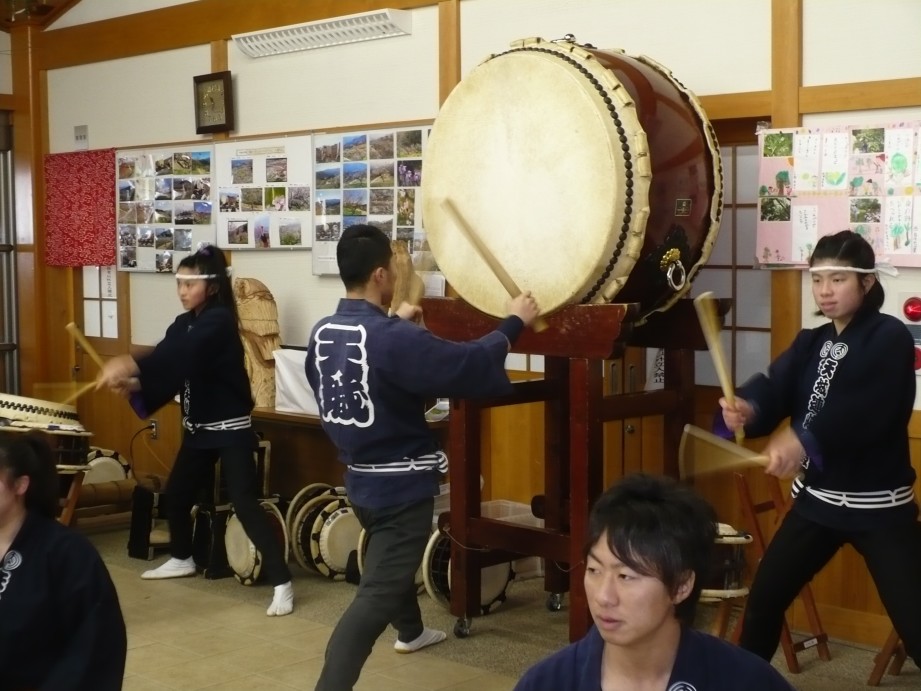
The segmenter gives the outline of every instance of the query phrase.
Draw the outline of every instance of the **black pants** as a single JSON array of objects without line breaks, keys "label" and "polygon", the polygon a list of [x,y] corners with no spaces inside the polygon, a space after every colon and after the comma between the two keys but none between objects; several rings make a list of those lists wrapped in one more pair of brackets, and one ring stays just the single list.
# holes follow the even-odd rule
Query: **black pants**
[{"label": "black pants", "polygon": [[794,511],[789,511],[770,543],[756,573],[747,603],[740,642],[740,646],[770,661],[779,643],[784,614],[800,591],[846,542],[852,544],[864,559],[888,614],[910,657],[921,667],[921,524],[912,519],[869,530],[855,531],[832,530],[804,518]]},{"label": "black pants", "polygon": [[167,483],[168,511],[171,556],[180,559],[192,557],[192,524],[190,512],[202,492],[212,480],[214,464],[220,457],[222,475],[225,479],[230,500],[246,534],[261,554],[267,580],[274,586],[290,581],[291,577],[280,546],[267,517],[257,498],[256,468],[253,449],[242,447],[229,447],[218,449],[197,449],[182,445],[179,451]]},{"label": "black pants", "polygon": [[319,691],[350,691],[358,679],[362,668],[376,641],[390,623],[397,631],[399,641],[410,642],[422,634],[424,628],[419,607],[415,577],[431,533],[434,505],[434,498],[375,510],[353,507],[362,526],[368,533],[368,549],[364,562],[364,569],[356,596],[340,620],[330,637],[320,678],[315,688]]}]

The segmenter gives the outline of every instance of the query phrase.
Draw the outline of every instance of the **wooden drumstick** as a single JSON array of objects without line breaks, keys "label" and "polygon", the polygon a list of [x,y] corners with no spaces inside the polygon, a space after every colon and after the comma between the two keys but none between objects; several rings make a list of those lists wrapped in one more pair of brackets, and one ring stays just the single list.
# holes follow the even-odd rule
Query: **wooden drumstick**
[{"label": "wooden drumstick", "polygon": [[104,361],[95,349],[89,342],[74,322],[70,322],[64,328],[73,336],[76,341],[100,368],[104,368]]},{"label": "wooden drumstick", "polygon": [[[702,331],[709,349],[723,394],[730,406],[734,406],[735,402],[734,389],[723,352],[720,337],[720,327],[714,294],[706,291],[694,299],[694,305],[697,312]],[[744,431],[741,427],[734,431],[736,440],[739,444],[744,438]]]},{"label": "wooden drumstick", "polygon": [[61,404],[67,405],[72,403],[78,398],[96,387],[96,382],[94,381],[86,384],[78,390],[69,396]]},{"label": "wooden drumstick", "polygon": [[[523,293],[495,256],[466,222],[450,199],[446,198],[442,202],[443,207],[453,219],[456,225],[460,230],[505,289],[513,299]],[[546,329],[548,325],[542,317],[536,317],[531,326],[535,332],[540,332]]]}]

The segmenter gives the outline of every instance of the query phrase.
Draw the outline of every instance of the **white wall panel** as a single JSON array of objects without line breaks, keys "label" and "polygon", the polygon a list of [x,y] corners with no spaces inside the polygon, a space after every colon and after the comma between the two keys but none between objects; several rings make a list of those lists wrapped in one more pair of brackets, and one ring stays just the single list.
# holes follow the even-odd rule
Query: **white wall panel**
[{"label": "white wall panel", "polygon": [[117,0],[79,0],[81,1],[50,26],[51,30],[64,28],[107,19],[114,18],[191,2],[195,0]]},{"label": "white wall panel", "polygon": [[921,3],[916,0],[875,0],[871,3],[861,0],[805,0],[803,4],[803,84],[807,86],[914,77],[921,75]]},{"label": "white wall panel", "polygon": [[88,125],[89,148],[94,149],[113,147],[124,148],[172,142],[201,141],[206,138],[195,134],[192,76],[210,72],[210,48],[206,45],[172,51],[48,71],[49,114],[48,118],[50,151],[56,153],[74,150],[74,126]]},{"label": "white wall panel", "polygon": [[462,74],[466,74],[490,54],[503,52],[513,40],[535,36],[551,41],[572,33],[579,42],[592,44],[601,48],[619,48],[630,54],[645,54],[669,68],[678,80],[699,95],[770,89],[770,0],[694,0],[566,0],[464,0],[461,5]]},{"label": "white wall panel", "polygon": [[438,108],[437,7],[428,7],[412,11],[412,35],[251,59],[232,44],[228,46],[229,68],[234,75],[237,107],[237,136],[243,136],[417,120],[434,119]]}]

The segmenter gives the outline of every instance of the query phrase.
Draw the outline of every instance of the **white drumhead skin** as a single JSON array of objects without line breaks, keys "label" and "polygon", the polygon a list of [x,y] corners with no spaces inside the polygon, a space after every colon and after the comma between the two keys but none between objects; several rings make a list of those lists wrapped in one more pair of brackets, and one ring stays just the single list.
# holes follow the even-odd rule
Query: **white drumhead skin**
[{"label": "white drumhead skin", "polygon": [[231,514],[226,524],[224,540],[227,559],[229,565],[240,582],[246,585],[253,584],[258,577],[258,567],[260,560],[257,555],[257,550],[246,534],[236,514]]},{"label": "white drumhead skin", "polygon": [[124,468],[119,461],[114,458],[105,456],[101,456],[89,461],[88,468],[84,477],[84,484],[89,484],[112,481],[125,480],[127,476]]},{"label": "white drumhead skin", "polygon": [[343,499],[337,499],[326,506],[315,519],[311,542],[311,555],[318,571],[336,580],[344,579],[349,555],[353,551],[357,549],[361,526],[350,505]]},{"label": "white drumhead skin", "polygon": [[[624,158],[616,128],[600,93],[554,45],[546,44],[550,53],[535,51],[505,53],[479,65],[457,86],[440,109],[427,144],[422,185],[424,223],[429,243],[441,271],[465,301],[483,312],[502,318],[509,295],[441,205],[449,197],[463,218],[522,290],[532,290],[544,313],[586,298],[614,255],[624,221]],[[627,276],[641,250],[645,217],[637,239],[632,231],[611,276]],[[589,59],[583,59],[576,49],[571,58],[586,67],[598,82],[611,89],[619,86],[612,73]],[[647,205],[648,185],[636,184],[633,190],[633,209]],[[632,106],[624,106],[624,128],[642,131]],[[635,146],[631,130],[628,147]]]}]

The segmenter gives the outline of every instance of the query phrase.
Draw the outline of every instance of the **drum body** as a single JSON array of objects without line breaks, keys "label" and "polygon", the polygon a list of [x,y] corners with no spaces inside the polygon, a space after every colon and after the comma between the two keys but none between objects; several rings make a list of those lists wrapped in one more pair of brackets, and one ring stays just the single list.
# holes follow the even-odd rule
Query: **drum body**
[{"label": "drum body", "polygon": [[752,542],[752,536],[746,533],[723,533],[721,525],[721,534],[717,535],[712,553],[710,565],[707,576],[703,581],[702,590],[702,597],[707,598],[725,596],[745,590],[743,579],[743,573],[745,566],[745,557],[744,552],[745,546]]},{"label": "drum body", "polygon": [[[238,581],[244,585],[254,585],[261,577],[263,560],[261,554],[246,534],[241,523],[233,511],[227,520],[224,536],[224,541],[228,563]],[[262,501],[261,505],[269,520],[274,535],[283,549],[283,560],[287,561],[289,550],[289,540],[284,518],[275,504],[269,501]]]},{"label": "drum body", "polygon": [[[422,567],[423,582],[426,590],[432,599],[450,609],[451,576],[450,572],[451,560],[451,537],[440,531],[435,531],[431,536],[423,556]],[[485,615],[506,600],[507,589],[513,577],[512,565],[509,561],[481,568],[480,612]]]},{"label": "drum body", "polygon": [[421,192],[427,239],[440,269],[464,300],[485,313],[504,317],[508,295],[445,209],[442,202],[448,198],[520,288],[532,291],[545,313],[573,303],[639,302],[643,315],[666,309],[689,290],[691,280],[709,256],[719,227],[722,188],[721,167],[716,137],[696,97],[653,60],[567,43],[525,39],[479,65],[455,88],[438,113],[427,146]]}]

